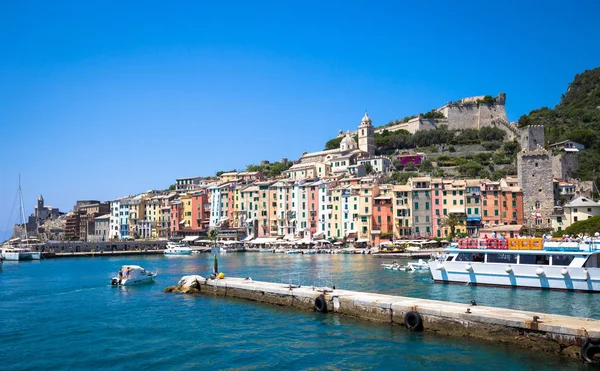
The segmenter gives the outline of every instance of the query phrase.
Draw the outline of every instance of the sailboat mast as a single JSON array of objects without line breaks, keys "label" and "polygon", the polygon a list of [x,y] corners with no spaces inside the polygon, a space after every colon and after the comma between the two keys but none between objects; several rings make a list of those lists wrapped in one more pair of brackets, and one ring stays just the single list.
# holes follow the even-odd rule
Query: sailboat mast
[{"label": "sailboat mast", "polygon": [[[26,227],[24,215],[25,215],[24,211],[23,202],[23,198],[20,180],[20,174],[19,177],[19,189],[20,209],[20,213],[22,226],[22,230],[23,230],[25,235],[25,239],[28,240],[27,230]],[[21,243],[22,245],[22,240]]]}]

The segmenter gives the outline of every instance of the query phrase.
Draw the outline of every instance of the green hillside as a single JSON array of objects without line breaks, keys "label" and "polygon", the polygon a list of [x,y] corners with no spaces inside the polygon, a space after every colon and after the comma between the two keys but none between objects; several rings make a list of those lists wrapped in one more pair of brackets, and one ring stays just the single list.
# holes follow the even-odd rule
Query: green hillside
[{"label": "green hillside", "polygon": [[540,108],[520,117],[519,122],[520,127],[531,125],[543,125],[545,129],[545,139],[548,144],[569,139],[585,145],[587,149],[580,153],[579,164],[579,175],[582,180],[599,180],[600,175],[600,68],[591,69],[575,76],[574,80],[570,83],[566,93],[562,95],[560,103],[552,109],[545,107]]}]

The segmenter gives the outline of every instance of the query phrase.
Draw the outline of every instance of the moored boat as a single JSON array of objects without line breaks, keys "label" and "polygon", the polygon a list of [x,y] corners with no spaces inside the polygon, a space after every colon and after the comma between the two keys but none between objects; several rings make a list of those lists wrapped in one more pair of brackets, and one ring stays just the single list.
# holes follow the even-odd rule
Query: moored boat
[{"label": "moored boat", "polygon": [[407,263],[406,270],[410,271],[425,270],[429,270],[430,268],[428,262],[427,262],[422,259],[420,259],[416,262],[411,262]]},{"label": "moored boat", "polygon": [[165,256],[166,255],[190,255],[192,254],[192,250],[187,243],[179,242],[173,242],[171,241],[167,243],[166,248],[164,251]]},{"label": "moored boat", "polygon": [[452,283],[461,283],[510,287],[520,287],[574,291],[600,292],[600,240],[590,240],[579,242],[545,242],[540,238],[513,238],[509,239],[460,239],[457,247],[453,246],[444,250],[443,254],[428,262],[435,282]]},{"label": "moored boat", "polygon": [[406,271],[407,269],[407,267],[403,265],[398,264],[397,262],[392,262],[394,263],[385,263],[381,264],[382,268],[388,270],[402,271]]},{"label": "moored boat", "polygon": [[40,252],[33,251],[26,247],[21,247],[5,246],[0,249],[2,258],[6,260],[16,261],[31,260],[40,260],[41,254]]},{"label": "moored boat", "polygon": [[137,265],[123,265],[116,276],[111,279],[111,286],[128,286],[136,284],[146,283],[153,282],[158,273],[156,273],[147,271],[143,268]]}]

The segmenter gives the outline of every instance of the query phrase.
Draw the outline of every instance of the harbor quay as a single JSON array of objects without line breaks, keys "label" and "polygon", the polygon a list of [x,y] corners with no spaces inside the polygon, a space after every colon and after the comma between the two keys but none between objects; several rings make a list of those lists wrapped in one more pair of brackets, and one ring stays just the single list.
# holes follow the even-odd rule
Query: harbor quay
[{"label": "harbor quay", "polygon": [[592,319],[492,307],[478,305],[474,302],[467,304],[337,289],[254,281],[250,278],[205,279],[199,276],[187,276],[182,278],[178,286],[164,289],[169,292],[199,293],[231,298],[235,298],[325,313],[335,313],[359,318],[364,320],[405,326],[412,331],[423,331],[448,336],[471,338],[500,343],[540,353],[552,354],[573,359],[583,359],[588,362],[597,363],[596,354],[600,353],[600,321]]},{"label": "harbor quay", "polygon": [[41,252],[43,257],[48,258],[66,256],[91,256],[99,254],[129,255],[155,254],[164,252],[167,241],[134,241],[102,242],[60,241],[62,242],[49,242],[41,244],[29,245],[31,250]]}]

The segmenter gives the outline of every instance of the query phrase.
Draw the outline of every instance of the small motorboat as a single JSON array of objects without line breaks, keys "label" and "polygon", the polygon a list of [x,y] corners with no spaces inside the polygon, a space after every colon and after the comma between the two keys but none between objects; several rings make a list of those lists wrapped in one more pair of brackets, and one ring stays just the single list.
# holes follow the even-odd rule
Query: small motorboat
[{"label": "small motorboat", "polygon": [[156,273],[147,271],[143,268],[139,266],[135,265],[123,265],[117,275],[117,276],[112,278],[111,283],[112,286],[128,286],[138,284],[153,282],[158,273]]},{"label": "small motorboat", "polygon": [[190,255],[192,254],[192,250],[187,243],[168,242],[164,251],[165,256],[166,255]]},{"label": "small motorboat", "polygon": [[381,264],[382,268],[388,270],[405,271],[407,270],[407,266],[401,265],[396,262],[394,262],[390,264],[388,263]]},{"label": "small motorboat", "polygon": [[428,270],[430,269],[429,264],[422,259],[420,259],[416,262],[411,262],[407,263],[407,270],[411,271],[422,270]]}]

